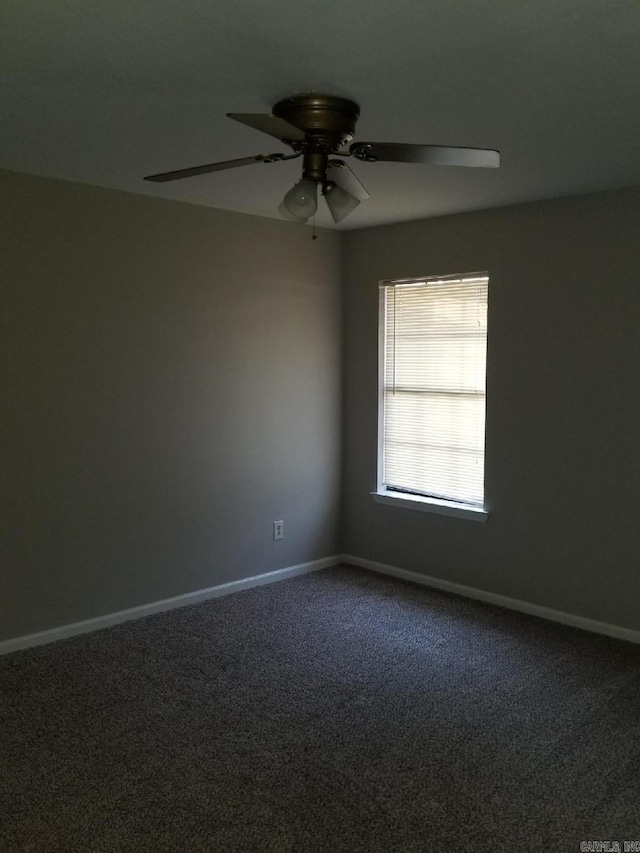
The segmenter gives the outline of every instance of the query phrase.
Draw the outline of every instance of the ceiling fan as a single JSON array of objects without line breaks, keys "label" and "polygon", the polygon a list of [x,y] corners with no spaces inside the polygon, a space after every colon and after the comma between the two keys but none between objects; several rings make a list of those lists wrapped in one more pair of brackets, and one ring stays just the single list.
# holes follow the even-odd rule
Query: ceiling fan
[{"label": "ceiling fan", "polygon": [[500,165],[499,151],[473,148],[395,143],[352,142],[361,108],[354,102],[343,98],[320,94],[306,94],[292,97],[275,103],[272,114],[227,113],[228,117],[276,138],[292,149],[294,153],[287,155],[280,153],[252,156],[147,176],[146,181],[165,182],[257,163],[272,163],[303,157],[302,178],[286,194],[279,210],[284,217],[297,222],[305,222],[316,213],[319,185],[335,222],[339,222],[370,195],[342,158],[352,156],[364,162],[393,162],[495,168]]}]

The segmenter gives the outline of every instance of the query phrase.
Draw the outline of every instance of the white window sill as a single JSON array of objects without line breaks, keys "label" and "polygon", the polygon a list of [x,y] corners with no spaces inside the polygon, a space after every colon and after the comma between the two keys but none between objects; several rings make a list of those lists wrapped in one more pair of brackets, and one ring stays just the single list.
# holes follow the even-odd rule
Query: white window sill
[{"label": "white window sill", "polygon": [[451,501],[385,490],[370,493],[376,502],[392,506],[470,520],[478,522],[485,522],[488,517],[488,511],[480,507],[462,504]]}]

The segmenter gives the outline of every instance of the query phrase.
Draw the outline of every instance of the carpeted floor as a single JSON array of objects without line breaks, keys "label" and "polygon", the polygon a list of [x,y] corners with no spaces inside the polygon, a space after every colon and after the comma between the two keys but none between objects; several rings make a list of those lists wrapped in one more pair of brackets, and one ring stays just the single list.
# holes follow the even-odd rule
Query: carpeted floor
[{"label": "carpeted floor", "polygon": [[340,567],[219,599],[0,659],[0,850],[42,853],[252,851],[382,851],[482,853],[486,851],[578,851],[582,840],[640,840],[640,648],[350,568]]}]

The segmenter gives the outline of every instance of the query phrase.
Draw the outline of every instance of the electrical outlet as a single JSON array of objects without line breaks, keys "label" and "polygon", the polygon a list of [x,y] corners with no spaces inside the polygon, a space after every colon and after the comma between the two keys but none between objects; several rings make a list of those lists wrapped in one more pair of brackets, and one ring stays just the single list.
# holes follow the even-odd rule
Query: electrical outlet
[{"label": "electrical outlet", "polygon": [[274,541],[281,540],[284,538],[284,524],[283,520],[273,521],[273,537]]}]

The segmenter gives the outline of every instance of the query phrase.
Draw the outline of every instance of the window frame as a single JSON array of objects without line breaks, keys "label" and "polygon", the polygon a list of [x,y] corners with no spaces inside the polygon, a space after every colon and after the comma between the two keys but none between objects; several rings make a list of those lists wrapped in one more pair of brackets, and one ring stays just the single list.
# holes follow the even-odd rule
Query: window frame
[{"label": "window frame", "polygon": [[[488,271],[440,275],[431,275],[400,279],[385,279],[378,282],[378,409],[377,479],[375,491],[370,493],[377,503],[391,506],[480,522],[484,522],[488,519],[489,511],[487,505],[486,488],[483,506],[406,492],[387,489],[384,484],[385,414],[385,365],[386,319],[384,315],[385,295],[385,288],[392,284],[453,280],[481,276],[489,276]],[[486,370],[485,372],[485,401],[486,399]]]}]

